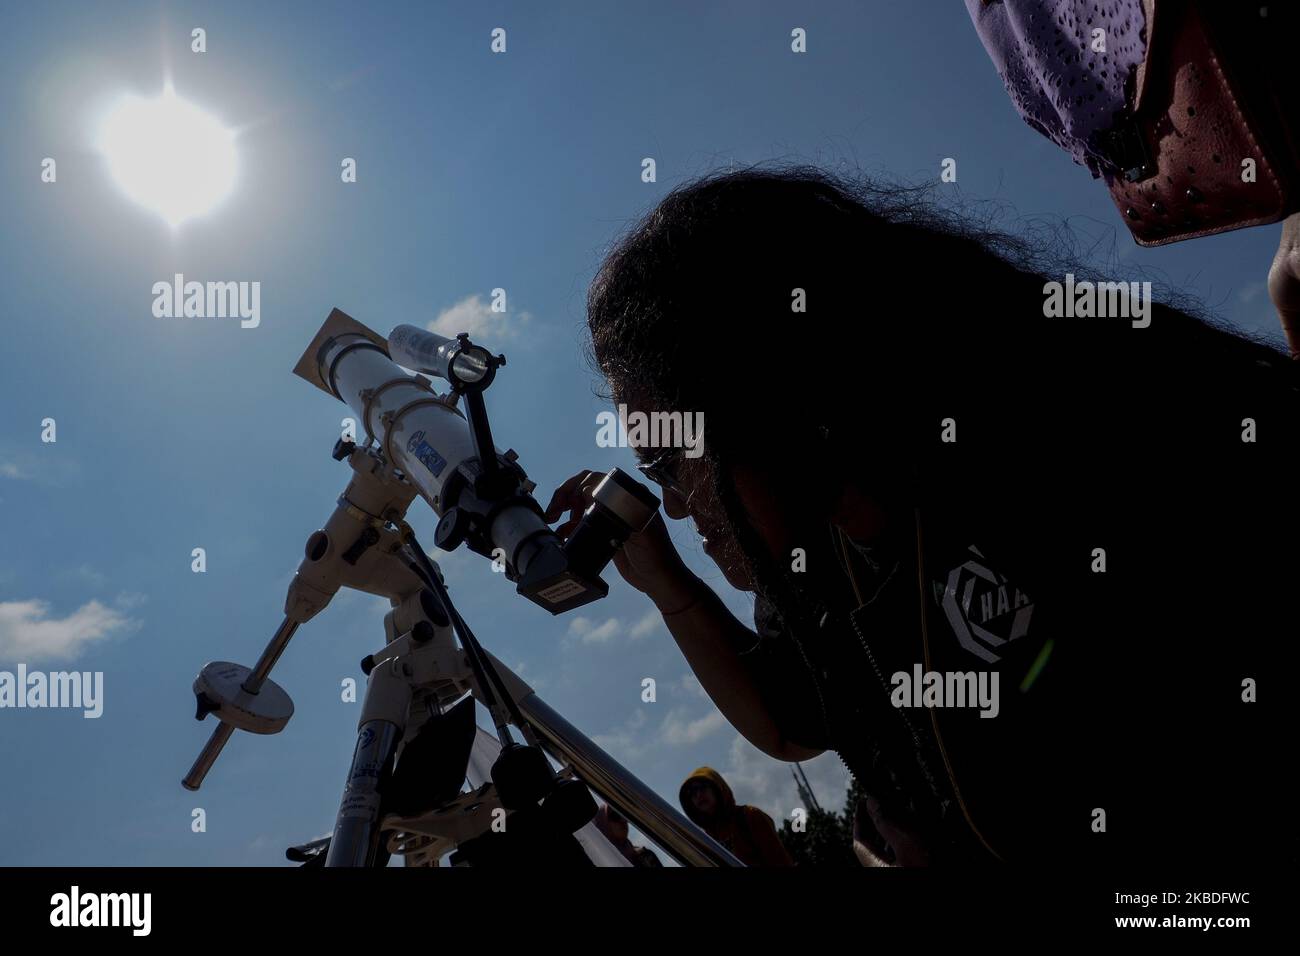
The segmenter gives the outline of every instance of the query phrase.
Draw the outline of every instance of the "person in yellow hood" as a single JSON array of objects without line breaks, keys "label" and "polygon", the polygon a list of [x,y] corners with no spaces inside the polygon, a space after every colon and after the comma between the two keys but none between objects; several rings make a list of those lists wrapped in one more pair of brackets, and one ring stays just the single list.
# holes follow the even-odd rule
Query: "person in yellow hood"
[{"label": "person in yellow hood", "polygon": [[747,866],[791,866],[795,864],[778,837],[772,818],[760,809],[747,805],[737,805],[730,787],[719,773],[708,767],[701,767],[693,772],[680,787],[679,800],[686,815],[712,837],[728,849]]}]

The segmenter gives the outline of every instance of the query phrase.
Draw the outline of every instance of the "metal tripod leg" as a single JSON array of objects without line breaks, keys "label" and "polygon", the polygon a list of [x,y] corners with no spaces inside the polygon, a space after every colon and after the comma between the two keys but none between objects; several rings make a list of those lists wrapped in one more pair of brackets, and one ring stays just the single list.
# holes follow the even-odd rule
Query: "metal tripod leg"
[{"label": "metal tripod leg", "polygon": [[734,855],[706,834],[542,700],[518,675],[489,652],[485,652],[544,750],[562,764],[567,764],[589,788],[618,810],[682,864],[688,866],[744,866]]},{"label": "metal tripod leg", "polygon": [[369,676],[358,731],[357,742],[326,861],[326,867],[372,867],[377,860],[380,841],[381,788],[385,777],[391,770],[397,747],[403,736],[412,696],[412,688],[403,670],[402,658],[394,658],[377,664]]},{"label": "metal tripod leg", "polygon": [[605,752],[535,694],[531,693],[518,702],[526,718],[536,733],[543,748],[558,760],[571,766],[579,779],[685,866],[744,866],[741,861],[688,820],[639,779]]}]

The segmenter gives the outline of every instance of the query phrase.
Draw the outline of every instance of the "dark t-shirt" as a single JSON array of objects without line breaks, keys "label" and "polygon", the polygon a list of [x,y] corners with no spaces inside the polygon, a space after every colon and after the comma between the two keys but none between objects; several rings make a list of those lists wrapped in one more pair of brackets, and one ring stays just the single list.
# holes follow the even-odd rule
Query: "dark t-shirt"
[{"label": "dark t-shirt", "polygon": [[[1045,708],[1039,705],[1043,686],[1050,687],[1050,653],[1042,659],[1047,640],[1034,625],[1035,594],[1014,580],[978,544],[960,548],[939,537],[928,543],[923,587],[918,578],[914,547],[905,546],[903,534],[869,547],[845,539],[847,559],[832,546],[816,555],[840,559],[823,573],[844,576],[843,599],[830,608],[825,625],[806,643],[807,663],[794,645],[776,608],[761,595],[755,602],[755,626],[766,671],[786,688],[775,706],[785,735],[795,743],[837,750],[871,794],[925,831],[935,860],[989,855],[964,818],[969,812],[984,839],[1006,856],[1013,836],[1003,818],[1010,814],[1023,822],[1034,798],[1017,759],[1007,766],[1003,754],[1024,752]],[[959,675],[939,686],[925,676],[935,673]],[[996,813],[983,806],[994,793],[1000,794]],[[938,708],[925,708],[927,685]],[[920,602],[926,602],[924,635]]]},{"label": "dark t-shirt", "polygon": [[[857,778],[925,832],[937,862],[990,859],[988,847],[1010,862],[1111,863],[1296,855],[1278,806],[1278,715],[1245,700],[1244,680],[1258,680],[1283,662],[1275,641],[1295,631],[1289,599],[1300,571],[1294,551],[1270,549],[1266,534],[1274,510],[1251,491],[1270,471],[1263,460],[1216,476],[1215,507],[1240,515],[1240,521],[1204,518],[1206,495],[1195,486],[1047,482],[1043,477],[929,502],[921,511],[923,567],[918,571],[915,529],[902,522],[892,539],[850,552],[860,593],[854,594],[832,548],[810,551],[808,572],[843,581],[821,590],[841,596],[816,632],[794,640],[776,607],[760,596],[755,604],[755,669],[775,689],[771,704],[789,740],[839,751]],[[929,672],[955,676],[936,707],[914,706]],[[1134,461],[1134,474],[1161,474],[1157,461]],[[952,706],[959,690],[974,690],[975,706]]]}]

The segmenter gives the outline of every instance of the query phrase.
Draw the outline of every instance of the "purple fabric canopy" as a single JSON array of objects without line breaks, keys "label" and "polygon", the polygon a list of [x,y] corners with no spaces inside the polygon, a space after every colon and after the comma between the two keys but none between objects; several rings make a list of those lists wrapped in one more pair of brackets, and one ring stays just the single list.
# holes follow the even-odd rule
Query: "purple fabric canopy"
[{"label": "purple fabric canopy", "polygon": [[[1096,177],[1102,174],[1104,153],[1097,135],[1110,128],[1130,102],[1133,73],[1145,56],[1145,14],[1140,0],[965,0],[969,14],[1014,103],[1026,122],[1070,153],[1077,162],[1087,166]],[[1094,51],[1094,31],[1104,30],[1105,52]]]}]

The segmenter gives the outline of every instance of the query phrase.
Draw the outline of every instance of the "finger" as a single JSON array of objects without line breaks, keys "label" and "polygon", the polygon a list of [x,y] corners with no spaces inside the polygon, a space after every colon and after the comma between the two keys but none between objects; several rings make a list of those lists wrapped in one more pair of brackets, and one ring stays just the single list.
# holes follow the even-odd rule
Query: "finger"
[{"label": "finger", "polygon": [[563,538],[567,538],[582,520],[588,507],[587,501],[579,497],[573,503],[566,521],[555,529],[557,535]]},{"label": "finger", "polygon": [[544,519],[549,523],[558,519],[566,508],[571,507],[571,503],[575,490],[581,487],[582,483],[593,473],[589,470],[584,470],[574,475],[561,484],[556,490],[544,513]]},{"label": "finger", "polygon": [[570,510],[570,520],[577,520],[590,504],[595,487],[604,476],[599,473],[587,472],[585,481],[574,490],[569,491],[567,500],[560,503],[554,512],[554,517],[548,520],[557,520],[566,508]]},{"label": "finger", "polygon": [[568,520],[565,524],[575,524],[581,521],[584,515],[587,506],[585,501],[579,500],[574,505],[570,511]]},{"label": "finger", "polygon": [[567,506],[572,490],[586,472],[581,472],[566,480],[557,487],[544,511],[544,519],[549,523],[557,519]]}]

